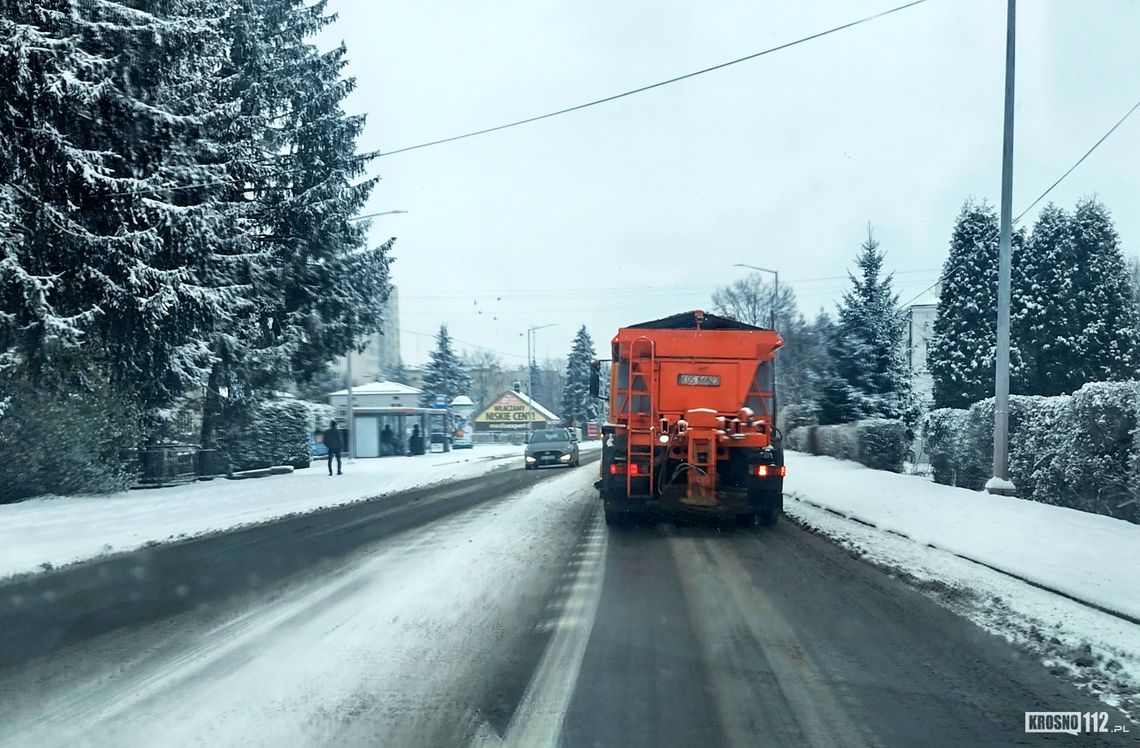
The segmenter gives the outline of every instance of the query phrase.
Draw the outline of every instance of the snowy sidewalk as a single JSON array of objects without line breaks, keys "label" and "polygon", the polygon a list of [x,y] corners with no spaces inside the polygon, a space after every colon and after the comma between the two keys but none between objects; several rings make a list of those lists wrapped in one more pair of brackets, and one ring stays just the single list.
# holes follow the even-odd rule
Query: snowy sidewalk
[{"label": "snowy sidewalk", "polygon": [[[132,550],[153,543],[176,540],[440,483],[478,477],[497,470],[522,469],[523,446],[479,444],[473,449],[411,457],[364,459],[344,463],[344,475],[329,477],[324,461],[288,475],[236,481],[220,479],[167,488],[132,491],[106,495],[44,498],[0,506],[0,578],[91,558],[108,553]],[[600,442],[582,444],[583,453],[599,448]]]},{"label": "snowy sidewalk", "polygon": [[918,543],[960,555],[1100,607],[1140,620],[1140,525],[1070,509],[931,483],[923,478],[871,470],[857,463],[790,452],[785,453],[789,472],[784,485],[787,498],[796,497],[891,532],[900,533]]}]

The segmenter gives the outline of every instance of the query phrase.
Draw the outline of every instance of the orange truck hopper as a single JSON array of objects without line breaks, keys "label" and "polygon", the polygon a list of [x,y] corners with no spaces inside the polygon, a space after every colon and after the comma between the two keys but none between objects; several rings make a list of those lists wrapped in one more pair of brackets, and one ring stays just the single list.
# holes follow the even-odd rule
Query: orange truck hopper
[{"label": "orange truck hopper", "polygon": [[619,329],[611,343],[608,420],[603,429],[603,451],[598,489],[605,506],[607,522],[613,523],[632,514],[653,510],[733,516],[743,524],[773,524],[782,509],[783,454],[775,425],[774,358],[783,341],[775,330],[760,328],[696,310]]}]

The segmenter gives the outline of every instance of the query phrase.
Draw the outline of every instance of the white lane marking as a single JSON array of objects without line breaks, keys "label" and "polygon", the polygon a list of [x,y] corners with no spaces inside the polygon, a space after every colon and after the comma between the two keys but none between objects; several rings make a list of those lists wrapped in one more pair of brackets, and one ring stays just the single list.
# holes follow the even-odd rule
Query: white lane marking
[{"label": "white lane marking", "polygon": [[508,726],[502,741],[502,745],[529,748],[558,745],[562,726],[572,698],[599,604],[605,561],[606,535],[598,530],[601,513],[595,513],[591,530],[585,535],[586,549],[590,551],[588,559],[576,567],[578,571],[569,596],[561,608],[564,615],[545,624],[553,633],[540,662]]}]

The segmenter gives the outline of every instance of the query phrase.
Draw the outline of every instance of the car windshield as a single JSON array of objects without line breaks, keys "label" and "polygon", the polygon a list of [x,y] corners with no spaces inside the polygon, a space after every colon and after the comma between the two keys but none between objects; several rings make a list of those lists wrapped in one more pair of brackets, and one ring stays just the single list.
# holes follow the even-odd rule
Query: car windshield
[{"label": "car windshield", "polygon": [[541,431],[533,433],[530,440],[532,444],[536,443],[565,442],[569,440],[568,434],[564,432],[548,431]]}]

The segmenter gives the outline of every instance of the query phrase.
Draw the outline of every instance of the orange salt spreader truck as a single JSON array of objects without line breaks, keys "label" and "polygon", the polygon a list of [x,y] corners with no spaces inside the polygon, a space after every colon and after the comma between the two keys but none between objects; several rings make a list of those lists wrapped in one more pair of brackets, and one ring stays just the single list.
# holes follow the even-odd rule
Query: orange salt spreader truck
[{"label": "orange salt spreader truck", "polygon": [[[694,513],[733,518],[742,525],[774,525],[783,507],[782,486],[785,473],[781,436],[775,426],[774,353],[784,343],[776,331],[752,326],[697,310],[622,328],[613,339],[610,365],[608,422],[602,427],[603,443],[600,480],[596,484],[603,502],[607,524],[615,524],[633,514],[657,510],[669,513]],[[590,383],[591,395],[599,395],[602,364],[595,361]]]}]

